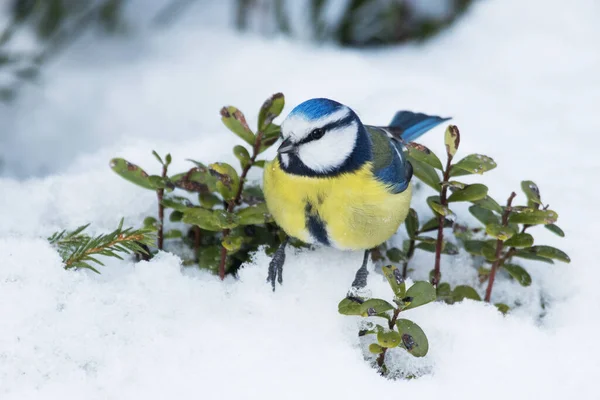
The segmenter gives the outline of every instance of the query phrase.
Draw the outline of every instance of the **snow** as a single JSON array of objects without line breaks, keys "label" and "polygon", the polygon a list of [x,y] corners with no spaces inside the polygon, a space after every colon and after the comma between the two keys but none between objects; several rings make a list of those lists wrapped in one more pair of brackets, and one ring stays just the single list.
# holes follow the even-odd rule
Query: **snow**
[{"label": "snow", "polygon": [[[277,39],[239,36],[226,30],[189,24],[145,37],[112,43],[82,42],[47,69],[42,84],[24,89],[16,107],[2,107],[0,230],[0,399],[262,398],[380,398],[384,397],[465,399],[594,398],[600,369],[598,271],[591,226],[599,215],[592,202],[599,196],[595,181],[600,162],[591,152],[598,148],[600,121],[594,114],[600,97],[597,2],[590,0],[576,2],[507,0],[478,2],[459,24],[428,44],[366,51],[343,50]],[[239,141],[222,126],[217,112],[224,104],[235,104],[255,123],[255,112],[265,98],[278,90],[286,94],[287,110],[309,97],[330,97],[351,106],[367,123],[385,123],[400,108],[454,116],[462,135],[460,155],[476,152],[493,156],[499,168],[473,180],[489,183],[492,196],[503,200],[527,178],[540,185],[543,200],[556,209],[567,238],[561,239],[539,227],[538,244],[556,245],[572,256],[572,264],[541,265],[526,263],[535,283],[528,289],[502,278],[494,290],[493,301],[520,301],[523,305],[505,318],[490,305],[469,301],[457,305],[431,304],[405,313],[429,335],[430,353],[423,359],[414,359],[399,351],[390,351],[390,363],[396,372],[423,375],[418,379],[389,381],[379,377],[364,358],[366,345],[357,338],[359,319],[337,315],[337,304],[345,294],[363,255],[322,249],[312,252],[288,252],[283,285],[273,294],[265,282],[268,259],[262,252],[234,278],[222,283],[214,276],[181,267],[179,258],[164,252],[150,262],[107,260],[100,276],[85,271],[64,272],[58,254],[42,239],[54,231],[91,222],[94,232],[113,230],[122,215],[131,226],[155,211],[155,196],[120,179],[107,168],[109,159],[120,155],[156,174],[159,167],[151,155],[152,149],[174,155],[174,172],[187,166],[186,159],[235,161],[230,148]],[[455,258],[443,257],[442,275],[453,284],[477,282],[468,257],[464,253]],[[430,254],[417,252],[413,279],[425,279],[434,262]],[[381,275],[371,273],[369,283],[371,294],[389,299],[389,290]],[[425,135],[421,142],[439,154],[443,152],[442,127]],[[422,218],[427,218],[426,189],[416,193],[413,203]],[[471,221],[464,208],[457,207],[459,219]],[[541,295],[549,305],[540,308]]]}]

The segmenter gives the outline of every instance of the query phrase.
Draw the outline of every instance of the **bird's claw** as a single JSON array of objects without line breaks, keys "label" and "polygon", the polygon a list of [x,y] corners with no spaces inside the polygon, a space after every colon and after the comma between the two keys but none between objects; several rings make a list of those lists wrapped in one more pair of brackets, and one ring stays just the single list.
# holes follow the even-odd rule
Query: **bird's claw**
[{"label": "bird's claw", "polygon": [[280,284],[282,284],[282,278],[283,266],[285,262],[285,248],[287,244],[287,240],[285,240],[276,251],[273,256],[269,264],[267,282],[271,283],[272,290],[275,291],[276,281]]}]

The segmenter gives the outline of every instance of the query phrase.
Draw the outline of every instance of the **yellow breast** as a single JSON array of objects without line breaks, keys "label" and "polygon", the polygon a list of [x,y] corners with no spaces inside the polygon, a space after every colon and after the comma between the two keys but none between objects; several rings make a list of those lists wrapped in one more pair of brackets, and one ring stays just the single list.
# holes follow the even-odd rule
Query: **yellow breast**
[{"label": "yellow breast", "polygon": [[268,208],[278,225],[289,235],[309,243],[324,243],[320,239],[319,227],[323,228],[326,236],[326,244],[342,249],[356,250],[373,248],[389,239],[397,230],[406,217],[410,206],[411,185],[403,193],[391,194],[384,184],[375,179],[372,173],[370,163],[365,164],[360,170],[330,178],[305,177],[289,174],[282,170],[277,159],[265,165],[264,178],[264,192]]}]

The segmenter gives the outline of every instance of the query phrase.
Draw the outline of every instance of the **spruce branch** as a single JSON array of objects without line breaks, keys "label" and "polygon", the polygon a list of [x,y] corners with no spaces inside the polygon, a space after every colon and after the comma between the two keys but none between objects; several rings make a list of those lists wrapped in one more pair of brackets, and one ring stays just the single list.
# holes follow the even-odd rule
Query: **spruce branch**
[{"label": "spruce branch", "polygon": [[123,229],[123,219],[121,219],[118,228],[111,232],[92,237],[83,232],[90,224],[81,226],[72,231],[65,231],[57,232],[48,238],[49,243],[56,248],[59,254],[63,260],[65,269],[78,268],[85,268],[100,273],[92,264],[105,265],[95,257],[99,256],[115,257],[119,259],[123,259],[120,254],[140,253],[147,254],[146,246],[151,246],[154,244],[155,236],[154,230],[149,228],[135,229],[130,227]]}]

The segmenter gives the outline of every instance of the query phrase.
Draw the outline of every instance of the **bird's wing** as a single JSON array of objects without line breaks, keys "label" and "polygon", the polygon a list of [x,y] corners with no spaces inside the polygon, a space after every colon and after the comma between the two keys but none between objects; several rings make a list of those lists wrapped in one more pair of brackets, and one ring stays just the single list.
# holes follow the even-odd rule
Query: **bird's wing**
[{"label": "bird's wing", "polygon": [[396,194],[403,192],[407,188],[412,177],[412,167],[403,154],[402,145],[387,132],[387,130],[373,126],[364,126],[371,137],[373,157],[373,172],[377,179],[387,184],[391,192]]}]

